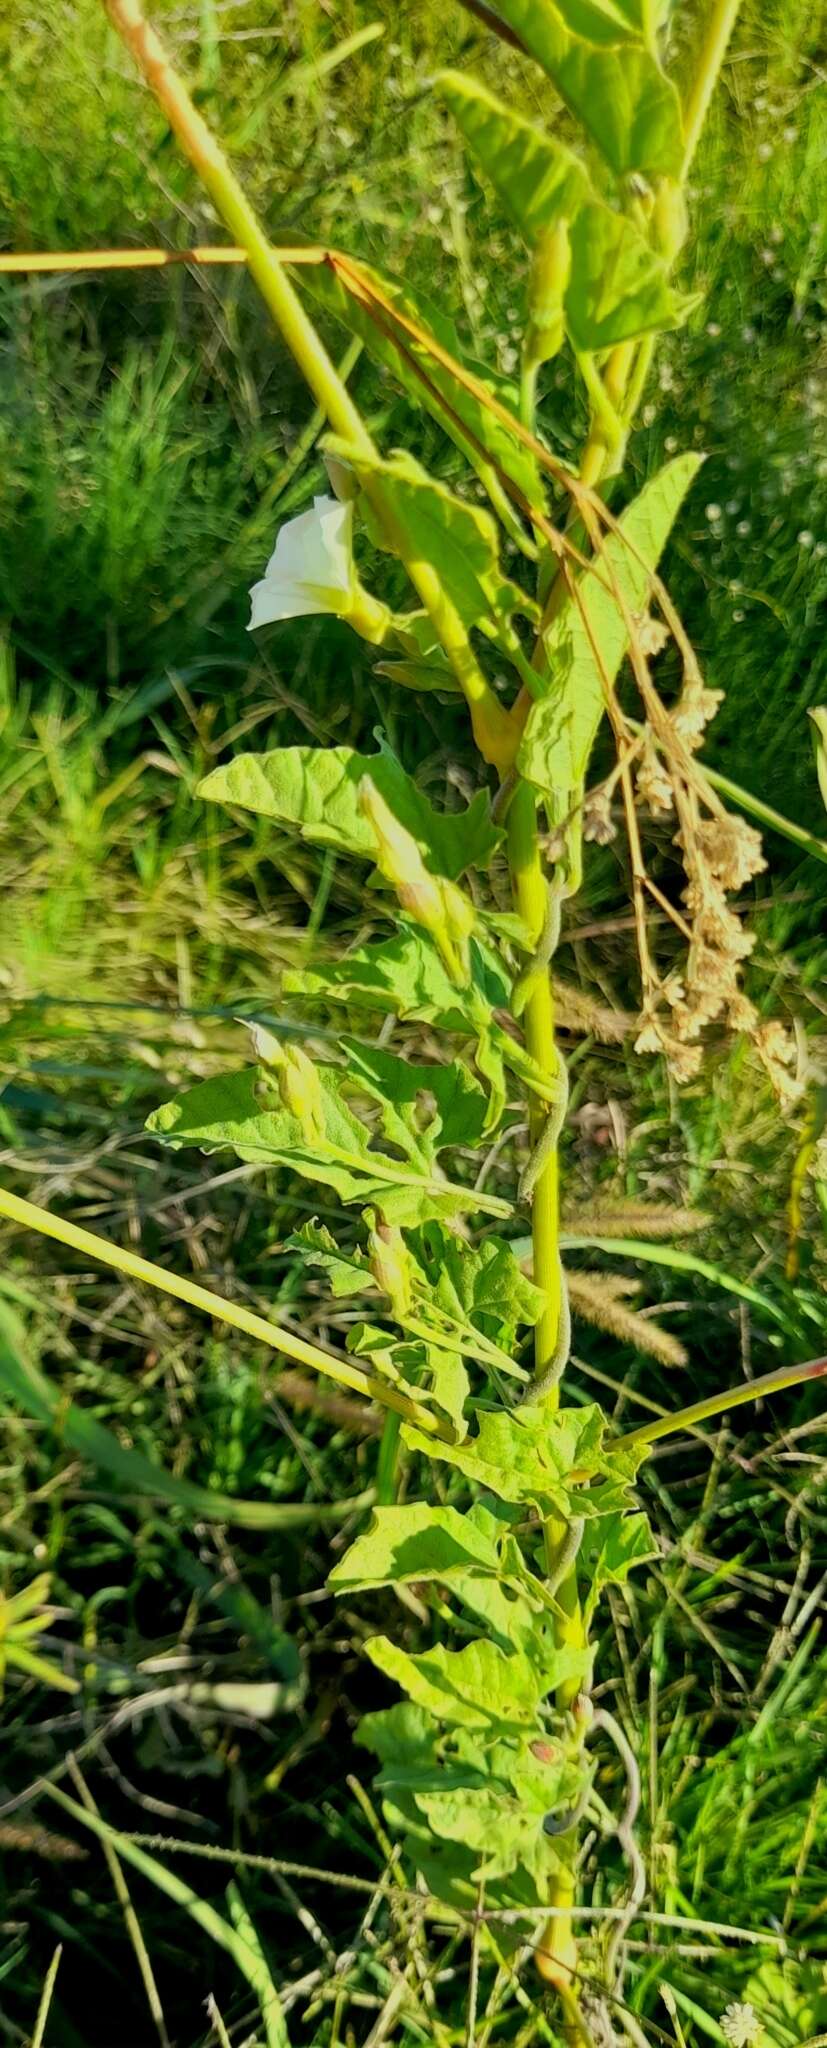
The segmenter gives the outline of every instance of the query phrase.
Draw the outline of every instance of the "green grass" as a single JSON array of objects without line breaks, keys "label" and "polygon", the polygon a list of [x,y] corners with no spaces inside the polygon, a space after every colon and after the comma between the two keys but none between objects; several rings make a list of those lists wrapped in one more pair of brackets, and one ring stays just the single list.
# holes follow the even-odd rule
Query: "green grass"
[{"label": "green grass", "polygon": [[[295,465],[309,406],[241,275],[3,281],[0,296],[0,603],[4,656],[0,717],[0,1151],[13,1186],[262,1309],[278,1301],[335,1340],[342,1322],[297,1289],[284,1238],[309,1208],[295,1181],[162,1154],[142,1133],[143,1118],[180,1078],[240,1056],[240,1011],[279,1020],[278,974],[322,915],[348,936],[364,927],[364,903],[323,859],[195,802],[194,782],[229,744],[311,736],[369,737],[377,685],[344,629],[285,630],[264,658],[246,637],[246,593],[281,517],[302,505],[324,475],[317,453]],[[63,1945],[43,2039],[73,2048],[164,2039],[104,1850],[82,1820],[29,1790],[76,1749],[130,1890],[170,2038],[184,2048],[222,2040],[208,1993],[233,2044],[260,2038],[271,2006],[216,1936],[208,1908],[233,1927],[227,1880],[236,1879],[296,2043],[358,2043],[380,2022],[402,2040],[463,2041],[469,1946],[404,1893],[371,1899],[389,1860],[352,1730],[369,1693],[357,1646],[382,1620],[382,1600],[343,1612],[323,1593],[327,1569],[348,1531],[313,1520],[313,1506],[363,1491],[376,1465],[366,1419],[316,1402],[243,1341],[10,1231],[0,1287],[54,1384],[132,1448],[201,1486],[309,1508],[304,1529],[230,1533],[118,1488],[8,1399],[0,1428],[0,1572],[9,1591],[49,1568],[59,1609],[46,1650],[83,1680],[77,1700],[9,1677],[0,1740],[0,2030],[12,2044],[31,2037],[55,1945]],[[635,1928],[627,1996],[652,2041],[679,2039],[657,1978],[671,1986],[686,2041],[714,2040],[728,1999],[752,1997],[779,2047],[824,2031],[825,1656],[818,1637],[826,1443],[815,1392],[749,1415],[707,1444],[660,1447],[645,1481],[664,1556],[604,1618],[604,1696],[628,1730],[643,1771],[641,1836],[655,1915]],[[674,443],[709,450],[667,572],[711,678],[729,691],[708,749],[713,763],[823,832],[805,708],[827,696],[818,612],[825,594],[823,99],[812,10],[793,4],[748,12],[696,178],[703,224],[688,270],[707,298],[690,331],[669,341],[631,452],[640,476]],[[420,87],[432,63],[486,41],[458,10],[208,4],[161,9],[273,228],[337,239],[453,298],[477,345],[509,365],[511,290],[481,300],[479,251],[504,275],[507,239]],[[573,1396],[604,1398],[626,1426],[731,1379],[819,1349],[819,1210],[808,1193],[799,1287],[784,1282],[785,1204],[798,1132],[782,1128],[747,1046],[713,1055],[704,1085],[672,1101],[657,1070],[579,1038],[566,1166],[569,1193],[691,1200],[710,1214],[698,1253],[770,1294],[787,1329],[690,1272],[640,1268],[646,1298],[691,1348],[690,1374],[678,1375],[579,1325]],[[1,25],[0,238],[16,248],[215,239],[215,224],[89,0],[13,1]],[[772,840],[752,981],[760,1004],[818,1034],[825,953],[817,871]],[[590,891],[560,964],[593,995],[631,1000],[632,972],[621,881],[610,852],[592,861]],[[553,2023],[529,1972],[495,1986],[486,1965],[479,1990],[492,2042],[545,2039]],[[463,733],[410,703],[398,709],[396,744],[437,790]],[[351,374],[390,443],[410,434],[407,406],[360,361]],[[577,402],[565,370],[550,374],[540,416],[563,453],[578,440]],[[180,1887],[173,1900],[127,1854],[131,1832],[190,1844],[148,1848]],[[319,79],[310,61],[377,19],[386,32]],[[605,1845],[584,1869],[584,1895],[605,1904]],[[397,1965],[414,1947],[418,1962],[396,2020]],[[216,1696],[215,1686],[276,1686],[264,1720],[250,1691]],[[284,1874],[283,1857],[322,1874]]]}]

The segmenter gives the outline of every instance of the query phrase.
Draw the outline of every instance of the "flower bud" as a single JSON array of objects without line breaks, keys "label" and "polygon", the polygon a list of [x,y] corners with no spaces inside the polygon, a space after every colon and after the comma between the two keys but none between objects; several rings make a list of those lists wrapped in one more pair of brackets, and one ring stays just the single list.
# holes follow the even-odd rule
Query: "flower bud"
[{"label": "flower bud", "polygon": [[319,1073],[312,1060],[297,1046],[284,1046],[271,1034],[257,1025],[253,1030],[253,1041],[260,1065],[263,1069],[264,1093],[276,1092],[282,1105],[299,1123],[305,1142],[312,1147],[325,1140],[325,1108]]},{"label": "flower bud", "polygon": [[399,1228],[378,1217],[369,1235],[369,1252],[370,1268],[377,1285],[388,1297],[395,1315],[401,1321],[407,1316],[411,1303],[411,1265],[403,1235]]},{"label": "flower bud", "polygon": [[528,281],[528,322],[525,347],[527,359],[535,364],[549,360],[558,353],[564,338],[564,300],[571,273],[571,255],[568,222],[561,220],[542,234],[535,249]]},{"label": "flower bud", "polygon": [[655,246],[668,263],[673,262],[685,241],[688,230],[688,216],[685,198],[681,187],[670,178],[663,178],[659,182],[651,217],[651,230]]},{"label": "flower bud", "polygon": [[432,875],[425,865],[416,840],[396,818],[370,777],[362,778],[359,790],[360,807],[370,823],[377,841],[376,863],[380,873],[394,888],[402,908],[433,937],[452,978],[460,984],[469,977],[468,940],[474,927],[474,908],[456,884],[446,878]]}]

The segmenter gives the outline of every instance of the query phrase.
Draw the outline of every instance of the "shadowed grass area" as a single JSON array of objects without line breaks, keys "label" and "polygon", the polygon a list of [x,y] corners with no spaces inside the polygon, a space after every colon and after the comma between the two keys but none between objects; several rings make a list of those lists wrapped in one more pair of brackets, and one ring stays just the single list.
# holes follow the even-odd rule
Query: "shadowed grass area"
[{"label": "shadowed grass area", "polygon": [[[245,1302],[341,1345],[350,1312],[309,1290],[283,1240],[318,1207],[291,1177],[160,1153],[143,1118],[180,1080],[245,1058],[244,1014],[288,1027],[277,977],[325,933],[365,934],[371,911],[330,859],[196,801],[195,782],[231,747],[307,737],[369,739],[380,687],[345,628],[281,629],[263,656],[246,635],[247,595],[280,519],[303,506],[324,475],[306,398],[241,274],[173,272],[99,279],[0,280],[0,605],[4,655],[0,740],[0,1171],[16,1188]],[[390,1612],[390,1596],[337,1608],[324,1582],[351,1530],[313,1518],[314,1507],[363,1493],[376,1472],[375,1416],[320,1394],[236,1336],[8,1230],[0,1289],[53,1385],[146,1458],[204,1488],[309,1509],[301,1531],[233,1532],[121,1489],[2,1391],[0,1563],[10,1593],[48,1568],[58,1606],[43,1652],[82,1682],[74,1698],[8,1675],[0,1752],[0,2027],[12,2043],[29,2038],[55,1943],[64,1943],[46,2034],[66,2048],[140,2044],[259,2040],[268,2009],[191,1901],[121,1857],[164,2018],[155,2017],[137,1942],[97,1839],[33,1787],[75,1752],[106,1824],[157,1838],[147,1850],[230,1925],[227,1879],[237,1879],[295,2042],[464,2041],[468,1938],[407,1892],[371,1804],[353,1726],[374,1695],[357,1648]],[[817,1631],[823,1599],[825,1434],[819,1392],[802,1391],[706,1440],[659,1445],[644,1478],[662,1557],[607,1609],[600,1653],[606,1696],[638,1759],[652,1915],[634,1928],[629,2003],[652,2040],[719,2041],[727,2001],[750,1999],[779,2048],[824,2032],[824,1656]],[[704,307],[663,349],[631,454],[639,478],[677,446],[709,451],[666,571],[713,684],[728,690],[708,750],[725,771],[822,831],[805,707],[827,696],[819,615],[825,593],[823,98],[817,22],[800,1],[746,12],[696,177],[702,226],[686,265]],[[460,9],[203,3],[157,8],[274,232],[329,237],[449,299],[477,349],[511,368],[517,311],[509,238],[422,87],[431,67],[472,51],[529,103],[534,86]],[[566,1187],[573,1206],[690,1201],[710,1217],[696,1255],[770,1296],[773,1318],[690,1270],[622,1261],[626,1277],[690,1351],[689,1368],[665,1367],[603,1330],[578,1325],[572,1399],[602,1398],[622,1427],[821,1345],[820,1197],[807,1183],[797,1284],[784,1280],[789,1185],[801,1127],[782,1128],[748,1044],[713,1057],[703,1086],[672,1099],[658,1070],[573,1031]],[[90,0],[11,1],[0,27],[0,241],[17,249],[215,240],[215,222]],[[771,841],[775,883],[762,885],[752,991],[764,1010],[823,1031],[821,875]],[[633,1001],[630,938],[614,852],[598,854],[560,961],[565,977],[605,1004]],[[440,802],[464,784],[462,715],[401,700],[393,739]],[[480,1982],[481,2040],[557,2039],[534,1977],[504,1968]],[[563,455],[580,439],[580,400],[565,365],[545,373],[540,420]],[[360,358],[349,372],[389,445],[411,437],[407,403]],[[600,1933],[602,1842],[586,1860],[582,1885]],[[398,1960],[413,1951],[417,1981],[398,2005]],[[507,1187],[516,1161],[505,1151],[489,1185]]]}]

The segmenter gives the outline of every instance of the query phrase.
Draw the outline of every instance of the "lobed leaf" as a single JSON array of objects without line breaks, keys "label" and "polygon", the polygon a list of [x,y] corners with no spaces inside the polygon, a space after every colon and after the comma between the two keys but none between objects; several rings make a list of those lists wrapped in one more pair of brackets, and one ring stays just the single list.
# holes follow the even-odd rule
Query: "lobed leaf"
[{"label": "lobed leaf", "polygon": [[441,1724],[504,1734],[534,1723],[540,1700],[559,1683],[583,1678],[589,1663],[589,1652],[567,1646],[549,1650],[545,1667],[520,1650],[510,1655],[486,1640],[477,1640],[454,1652],[439,1644],[419,1655],[411,1655],[384,1636],[371,1637],[364,1646],[369,1658],[385,1675],[395,1680],[415,1703],[436,1716]]},{"label": "lobed leaf", "polygon": [[380,1121],[403,1141],[406,1156],[401,1162],[375,1146],[375,1133],[346,1102],[346,1091],[365,1086],[365,1076],[321,1065],[315,1070],[318,1082],[318,1123],[310,1130],[255,1067],[205,1081],[159,1107],[148,1119],[147,1130],[177,1145],[190,1144],[209,1150],[230,1146],[239,1158],[258,1165],[281,1164],[334,1189],[343,1200],[379,1206],[388,1222],[411,1223],[481,1207],[508,1214],[508,1205],[446,1181],[434,1161],[442,1125],[439,1107],[422,1129],[417,1122],[418,1096],[410,1081],[411,1072],[428,1078],[419,1084],[449,1103],[455,1088],[448,1068],[411,1068],[402,1060],[395,1063],[404,1080],[396,1099],[382,1102]]},{"label": "lobed leaf", "polygon": [[481,790],[464,810],[456,813],[439,813],[384,743],[376,755],[364,755],[347,746],[327,748],[296,746],[260,754],[243,754],[212,771],[198,786],[198,794],[210,800],[237,806],[296,829],[302,839],[371,861],[377,859],[377,837],[358,799],[362,779],[368,776],[397,821],[415,840],[431,873],[454,881],[470,866],[486,867],[501,835],[491,822],[489,798]]},{"label": "lobed leaf", "polygon": [[467,146],[490,182],[517,229],[531,242],[561,218],[571,221],[593,195],[586,169],[572,151],[506,105],[477,80],[452,70],[439,74],[436,83],[460,129]]},{"label": "lobed leaf", "polygon": [[[477,1435],[456,1446],[434,1442],[406,1424],[401,1432],[407,1445],[460,1470],[464,1476],[506,1502],[530,1504],[543,1514],[553,1509],[566,1518],[599,1516],[622,1511],[629,1505],[629,1488],[639,1461],[628,1453],[638,1447],[604,1446],[604,1417],[594,1405],[577,1409],[560,1410],[552,1417],[540,1408],[525,1407],[510,1411],[479,1412]],[[573,1487],[570,1476],[576,1471],[579,1483]],[[597,1486],[581,1483],[599,1478]]]},{"label": "lobed leaf", "polygon": [[455,986],[431,937],[401,916],[392,938],[363,946],[317,970],[287,971],[282,978],[283,992],[367,1005],[413,1021],[431,1022],[448,1031],[477,1031],[481,1012],[507,1004],[509,992],[508,978],[494,951],[477,934],[470,941],[471,986],[468,992]]},{"label": "lobed leaf", "polygon": [[424,1501],[400,1506],[375,1507],[367,1530],[357,1538],[329,1575],[328,1584],[337,1593],[360,1591],[388,1584],[436,1580],[447,1584],[459,1575],[478,1574],[499,1577],[501,1569],[501,1550],[505,1527],[478,1504],[468,1515],[449,1507],[433,1507]]}]

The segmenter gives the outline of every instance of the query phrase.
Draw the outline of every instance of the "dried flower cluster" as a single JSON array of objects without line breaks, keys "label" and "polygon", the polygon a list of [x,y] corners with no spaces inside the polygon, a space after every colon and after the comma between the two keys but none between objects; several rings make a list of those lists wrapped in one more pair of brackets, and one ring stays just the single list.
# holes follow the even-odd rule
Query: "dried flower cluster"
[{"label": "dried flower cluster", "polygon": [[[742,816],[727,811],[696,758],[708,724],[719,708],[723,692],[706,687],[693,651],[659,577],[651,581],[664,618],[626,613],[631,662],[646,716],[642,727],[632,726],[613,695],[609,708],[618,749],[618,769],[587,795],[582,819],[585,838],[606,845],[616,834],[611,798],[618,779],[622,785],[636,899],[636,921],[642,980],[642,1007],[635,1047],[639,1053],[663,1052],[678,1083],[693,1080],[701,1067],[703,1032],[723,1020],[733,1031],[748,1032],[783,1107],[792,1107],[801,1091],[796,1044],[779,1021],[763,1022],[741,985],[742,968],[755,943],[729,898],[747,886],[766,866],[760,835]],[[685,876],[680,905],[670,902],[647,874],[640,845],[639,810],[656,820],[673,817]],[[653,899],[681,933],[687,949],[682,966],[662,974],[652,956],[645,897]],[[673,636],[683,657],[684,682],[676,703],[667,710],[653,684],[649,664]]]}]

